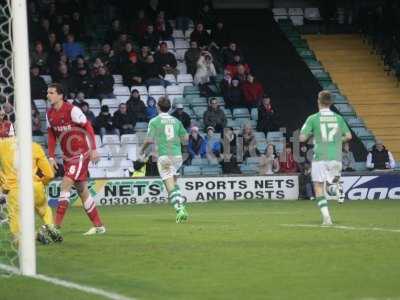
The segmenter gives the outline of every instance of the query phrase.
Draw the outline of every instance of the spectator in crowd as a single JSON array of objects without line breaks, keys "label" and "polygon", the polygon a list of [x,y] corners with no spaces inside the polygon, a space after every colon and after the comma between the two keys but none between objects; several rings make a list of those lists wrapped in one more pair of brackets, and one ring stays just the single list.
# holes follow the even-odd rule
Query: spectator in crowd
[{"label": "spectator in crowd", "polygon": [[153,97],[149,96],[147,100],[146,115],[148,123],[150,120],[158,115],[158,113],[156,105],[156,101]]},{"label": "spectator in crowd", "polygon": [[77,87],[77,82],[75,77],[70,74],[67,64],[63,63],[60,63],[59,68],[58,67],[59,73],[57,79],[58,82],[62,85],[64,89],[65,95],[68,99],[73,98],[74,98],[76,93]]},{"label": "spectator in crowd", "polygon": [[251,110],[251,109],[259,106],[263,98],[264,91],[262,85],[257,81],[255,79],[253,75],[249,74],[248,76],[247,74],[247,80],[243,82],[241,86],[243,93],[246,106]]},{"label": "spectator in crowd", "polygon": [[74,11],[72,14],[72,18],[69,22],[71,32],[72,32],[78,41],[84,39],[85,35],[84,34],[85,32],[81,29],[84,28],[84,23],[79,12],[78,11]]},{"label": "spectator in crowd", "polygon": [[[242,62],[241,56],[239,54],[235,54],[233,58],[233,62],[227,65],[225,70],[233,77],[238,76],[239,72],[240,70],[242,74],[249,74],[250,72],[250,68],[248,65],[248,64]],[[244,71],[238,69],[240,68],[244,68]]]},{"label": "spectator in crowd", "polygon": [[211,30],[215,24],[215,18],[212,10],[209,4],[208,3],[204,3],[201,8],[198,19],[201,20],[202,24],[204,24],[204,28],[207,30]]},{"label": "spectator in crowd", "polygon": [[237,45],[235,42],[231,41],[229,44],[228,48],[223,52],[224,60],[224,64],[226,65],[233,64],[234,62],[234,57],[237,56],[241,57],[241,52],[238,50]]},{"label": "spectator in crowd", "polygon": [[103,105],[101,108],[101,112],[100,112],[99,116],[97,116],[95,120],[94,127],[96,134],[100,134],[102,136],[108,134],[114,134],[115,130],[113,124],[113,119],[109,111],[109,107],[107,105]]},{"label": "spectator in crowd", "polygon": [[129,63],[130,57],[134,56],[132,55],[137,55],[135,51],[134,52],[133,44],[130,42],[126,42],[124,46],[124,49],[118,54],[116,59],[117,61],[117,67],[118,65],[119,69],[123,69],[125,66],[125,65]]},{"label": "spectator in crowd", "polygon": [[128,101],[126,102],[127,106],[128,114],[134,116],[137,122],[146,122],[147,120],[146,111],[146,107],[143,101],[141,100],[139,92],[136,88],[131,91],[131,95]]},{"label": "spectator in crowd", "polygon": [[[234,78],[229,82],[232,83],[231,84],[223,88],[223,96],[226,108],[232,109],[240,107],[244,104],[244,100],[243,91],[240,85],[240,82],[238,78]],[[225,80],[227,84],[230,80]]]},{"label": "spectator in crowd", "polygon": [[78,75],[78,70],[82,68],[84,68],[89,69],[89,68],[83,56],[79,55],[78,55],[74,61],[72,62],[71,67],[71,74],[75,75],[74,76]]},{"label": "spectator in crowd", "polygon": [[313,187],[311,175],[311,156],[308,149],[306,145],[302,143],[300,146],[300,156],[301,160],[298,164],[300,174],[299,177],[299,186],[300,198],[313,200],[315,197],[315,193]]},{"label": "spectator in crowd", "polygon": [[114,80],[113,75],[109,74],[106,68],[107,67],[100,67],[99,70],[99,74],[95,76],[94,81],[94,96],[100,99],[109,98],[114,98],[113,90]]},{"label": "spectator in crowd", "polygon": [[350,146],[348,142],[347,142],[343,144],[342,159],[342,170],[345,171],[355,171],[355,159],[353,154],[351,150],[350,151]]},{"label": "spectator in crowd", "polygon": [[102,51],[99,56],[100,60],[105,63],[103,64],[111,71],[115,71],[115,69],[117,65],[116,56],[114,55],[114,51],[109,43],[107,43],[103,45],[102,50]]},{"label": "spectator in crowd", "polygon": [[39,71],[43,74],[47,74],[48,70],[48,54],[44,49],[42,42],[39,41],[35,43],[35,49],[30,54],[30,60],[32,65],[37,65],[40,69]]},{"label": "spectator in crowd", "polygon": [[[43,134],[42,130],[41,129],[41,125],[40,114],[38,110],[33,105],[32,108],[32,135],[35,136],[42,136]],[[0,113],[1,115],[1,111]]]},{"label": "spectator in crowd", "polygon": [[209,103],[209,107],[208,107],[207,111],[204,112],[203,121],[205,128],[213,127],[212,128],[217,132],[221,134],[227,123],[227,120],[224,111],[220,108],[218,104],[218,100],[216,98],[212,98]]},{"label": "spectator in crowd", "polygon": [[78,69],[77,82],[77,86],[76,86],[78,94],[80,92],[81,92],[88,97],[91,97],[93,94],[94,85],[93,80],[89,74],[88,73],[87,68],[83,67],[82,67]]},{"label": "spectator in crowd", "polygon": [[121,22],[119,19],[114,19],[111,24],[111,26],[110,30],[107,34],[107,35],[106,39],[107,43],[113,44],[120,36],[121,34],[125,34],[124,30],[122,29]]},{"label": "spectator in crowd", "polygon": [[161,85],[165,86],[169,84],[169,82],[163,79],[165,75],[165,71],[164,70],[160,65],[156,63],[153,56],[149,55],[146,60],[146,63],[143,64],[143,75],[145,82],[144,82],[146,86],[155,85]]},{"label": "spectator in crowd", "polygon": [[250,123],[246,123],[243,127],[242,133],[240,137],[242,138],[243,149],[242,154],[243,152],[243,158],[244,160],[249,157],[254,157],[259,155],[259,152],[256,146],[256,140],[255,136],[253,132],[253,129]]},{"label": "spectator in crowd", "polygon": [[72,104],[76,106],[81,107],[81,106],[85,100],[85,94],[83,92],[79,91],[76,95],[74,99],[73,100]]},{"label": "spectator in crowd", "polygon": [[159,35],[160,39],[165,41],[166,40],[174,41],[172,34],[173,30],[172,27],[169,22],[165,20],[165,15],[163,11],[159,11],[158,15],[155,22],[155,30],[158,35]]},{"label": "spectator in crowd", "polygon": [[96,118],[94,114],[90,109],[89,104],[87,102],[83,101],[80,106],[82,111],[86,117],[91,123],[94,127],[95,121],[96,123]]},{"label": "spectator in crowd", "polygon": [[6,120],[11,121],[9,122],[14,123],[16,119],[15,114],[14,107],[8,102],[7,102],[3,104],[3,109],[7,118]]},{"label": "spectator in crowd", "polygon": [[243,82],[246,80],[248,73],[249,75],[248,69],[244,66],[246,65],[240,64],[238,64],[237,69],[236,77],[242,82]]},{"label": "spectator in crowd", "polygon": [[198,45],[201,49],[205,49],[210,43],[211,39],[209,34],[208,33],[204,28],[204,26],[202,23],[198,23],[196,26],[196,27],[192,33],[191,32],[190,39],[192,41],[196,41]]},{"label": "spectator in crowd", "polygon": [[168,51],[168,47],[166,42],[161,42],[159,51],[155,52],[154,59],[156,63],[157,64],[163,68],[165,74],[173,74],[176,76],[178,72],[176,68],[177,67],[177,63],[176,59],[174,55]]},{"label": "spectator in crowd", "polygon": [[66,55],[69,58],[67,59],[73,60],[79,55],[85,56],[84,55],[84,50],[80,43],[76,42],[75,43],[75,38],[73,34],[68,34],[66,40],[66,41],[63,45],[63,50]]},{"label": "spectator in crowd", "polygon": [[99,58],[101,57],[97,57],[97,59],[96,57],[92,66],[92,70],[91,68],[92,74],[93,76],[97,76],[99,74],[99,70],[101,67],[105,67],[105,65],[101,59]]},{"label": "spectator in crowd", "polygon": [[152,55],[149,46],[143,45],[145,46],[142,46],[140,51],[138,59],[141,64],[146,63],[147,57],[151,55]]},{"label": "spectator in crowd", "polygon": [[173,11],[175,12],[176,18],[176,26],[175,26],[177,30],[181,30],[184,34],[188,30],[191,19],[195,17],[194,12],[197,11],[197,8],[192,1],[182,0],[176,0],[172,2],[176,5],[173,6]]},{"label": "spectator in crowd", "polygon": [[368,169],[375,170],[391,170],[395,168],[396,164],[394,158],[392,154],[389,150],[387,150],[382,141],[378,140],[377,140],[371,151],[368,153],[367,158],[366,165]]},{"label": "spectator in crowd", "polygon": [[220,157],[222,152],[222,144],[220,138],[215,135],[215,131],[214,127],[210,126],[208,127],[207,128],[207,134],[205,138],[204,139],[206,151],[206,156],[208,160],[213,160]]},{"label": "spectator in crowd", "polygon": [[60,43],[56,43],[54,47],[50,50],[48,58],[48,63],[49,71],[51,75],[53,78],[57,77],[58,72],[59,62],[61,58],[62,50],[61,44]]},{"label": "spectator in crowd", "polygon": [[197,69],[194,78],[194,83],[197,85],[202,85],[206,84],[210,82],[210,77],[215,76],[216,76],[216,71],[211,54],[207,51],[203,51],[200,56],[200,57],[197,62]]},{"label": "spectator in crowd", "polygon": [[42,17],[40,22],[40,26],[35,34],[35,39],[43,43],[45,47],[50,48],[50,45],[46,42],[48,42],[48,37],[50,33],[50,23],[48,19],[44,17]]},{"label": "spectator in crowd", "polygon": [[[60,42],[64,43],[68,42],[68,35],[72,34],[70,30],[70,28],[69,24],[62,24],[61,28],[62,29],[57,32],[57,36],[59,37]],[[63,22],[63,18],[62,16],[58,16],[60,17],[60,21],[61,23]]]},{"label": "spectator in crowd", "polygon": [[271,104],[271,100],[269,96],[265,95],[264,96],[262,102],[258,108],[257,130],[258,131],[264,132],[266,134],[270,131],[276,131],[278,128],[278,121],[276,113]]},{"label": "spectator in crowd", "polygon": [[116,39],[112,45],[112,47],[113,51],[114,49],[115,55],[119,55],[120,53],[124,51],[126,42],[127,43],[131,41],[128,39],[128,35],[124,32],[121,32],[117,40]]},{"label": "spectator in crowd", "polygon": [[126,134],[133,134],[136,123],[136,120],[133,114],[129,114],[127,109],[127,105],[125,103],[121,103],[118,110],[114,113],[113,120],[113,125],[116,130],[117,134],[121,135]]},{"label": "spectator in crowd", "polygon": [[4,138],[14,136],[14,128],[12,123],[7,116],[6,111],[0,108],[0,138]]},{"label": "spectator in crowd", "polygon": [[144,45],[149,46],[152,51],[156,51],[157,48],[160,40],[159,36],[154,30],[154,26],[150,24],[149,24],[146,29],[146,31],[144,35],[143,36],[141,44]]},{"label": "spectator in crowd", "polygon": [[131,53],[129,56],[129,62],[124,65],[122,75],[123,75],[123,79],[124,85],[131,87],[132,86],[137,85],[141,85],[143,82],[143,72],[142,67],[138,60],[136,53]]},{"label": "spectator in crowd", "polygon": [[47,94],[47,85],[43,78],[39,75],[39,67],[36,65],[32,65],[30,69],[30,73],[31,91],[31,99],[45,99]]},{"label": "spectator in crowd", "polygon": [[222,165],[222,169],[224,174],[236,174],[241,173],[237,163],[238,146],[237,141],[237,137],[232,127],[226,127],[223,132],[223,159],[221,163]]},{"label": "spectator in crowd", "polygon": [[186,130],[188,130],[191,124],[190,116],[184,111],[184,107],[181,103],[177,103],[179,104],[176,104],[174,112],[172,113],[172,117],[173,116],[179,120],[183,125]]},{"label": "spectator in crowd", "polygon": [[137,18],[135,22],[131,25],[131,27],[130,31],[132,35],[136,35],[141,38],[145,35],[148,24],[149,26],[151,22],[150,21],[147,17],[144,10],[142,9],[141,8],[138,12]]},{"label": "spectator in crowd", "polygon": [[291,146],[288,143],[288,146],[287,144],[283,153],[281,153],[280,166],[280,168],[281,172],[286,173],[293,173],[298,172],[298,166],[296,161],[295,160],[293,155]]},{"label": "spectator in crowd", "polygon": [[261,175],[271,175],[275,173],[279,172],[280,166],[279,159],[274,145],[272,144],[268,144],[266,148],[265,153],[261,156],[260,160],[259,173]]},{"label": "spectator in crowd", "polygon": [[189,139],[188,144],[188,149],[190,160],[191,160],[195,158],[205,158],[206,156],[206,143],[204,139],[199,133],[199,128],[195,126],[193,126],[190,131]]},{"label": "spectator in crowd", "polygon": [[227,46],[230,40],[230,35],[229,33],[226,29],[222,21],[218,21],[211,33],[211,43],[215,48],[220,49],[221,49]]},{"label": "spectator in crowd", "polygon": [[199,59],[201,54],[201,50],[198,47],[197,41],[191,41],[190,44],[190,48],[185,52],[185,56],[184,57],[187,69],[187,72],[193,76],[194,78],[197,68],[197,63]]},{"label": "spectator in crowd", "polygon": [[[56,33],[52,32],[50,32],[45,42],[46,46],[47,44],[47,49],[53,49],[57,42],[58,43],[59,43],[57,39]],[[60,45],[61,47],[61,44]]]}]

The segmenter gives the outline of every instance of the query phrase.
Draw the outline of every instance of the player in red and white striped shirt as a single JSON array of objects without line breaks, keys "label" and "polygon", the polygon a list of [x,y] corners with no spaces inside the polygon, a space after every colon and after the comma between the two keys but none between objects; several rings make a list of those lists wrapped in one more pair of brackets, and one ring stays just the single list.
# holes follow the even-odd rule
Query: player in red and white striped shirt
[{"label": "player in red and white striped shirt", "polygon": [[48,134],[48,147],[50,162],[56,170],[58,167],[55,158],[55,151],[57,139],[60,143],[63,155],[64,175],[61,185],[61,192],[56,213],[55,224],[60,227],[68,207],[71,187],[75,186],[82,201],[85,211],[94,226],[84,235],[103,234],[106,230],[102,223],[94,200],[91,196],[88,187],[88,169],[90,161],[96,162],[98,159],[98,154],[96,150],[95,137],[94,131],[92,125],[86,118],[81,109],[65,101],[63,87],[59,84],[55,83],[48,86],[47,97],[51,104],[51,108],[47,112]]}]

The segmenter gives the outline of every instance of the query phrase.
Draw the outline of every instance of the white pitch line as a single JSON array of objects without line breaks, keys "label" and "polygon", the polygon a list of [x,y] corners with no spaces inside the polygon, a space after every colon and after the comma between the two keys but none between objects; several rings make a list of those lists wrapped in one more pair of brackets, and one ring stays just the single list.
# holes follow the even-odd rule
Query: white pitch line
[{"label": "white pitch line", "polygon": [[349,230],[370,231],[376,231],[387,232],[400,233],[400,229],[389,229],[377,227],[357,227],[351,226],[337,225],[325,226],[313,224],[280,224],[280,226],[289,227],[294,227],[323,228],[329,228],[336,229]]},{"label": "white pitch line", "polygon": [[[102,289],[96,288],[89,286],[75,283],[53,277],[51,277],[44,275],[38,274],[33,276],[27,276],[27,278],[31,278],[47,282],[55,285],[64,287],[66,288],[78,290],[86,293],[104,297],[111,300],[137,300],[137,298],[133,298],[124,296],[116,293],[106,291]],[[0,264],[0,269],[10,273],[20,275],[20,271],[16,268],[8,265]]]}]

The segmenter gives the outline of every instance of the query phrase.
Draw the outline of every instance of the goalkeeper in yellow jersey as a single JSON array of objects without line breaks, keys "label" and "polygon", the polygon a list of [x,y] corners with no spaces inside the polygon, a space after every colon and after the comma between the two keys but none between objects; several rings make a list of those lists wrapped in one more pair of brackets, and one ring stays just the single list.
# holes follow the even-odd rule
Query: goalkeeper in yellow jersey
[{"label": "goalkeeper in yellow jersey", "polygon": [[[33,167],[33,172],[35,208],[36,212],[43,221],[44,225],[40,229],[37,235],[37,240],[43,244],[47,244],[51,242],[62,242],[62,237],[53,224],[53,217],[51,209],[48,205],[46,194],[45,187],[54,177],[54,172],[41,146],[36,143],[32,143]],[[18,239],[20,230],[19,225],[19,218],[18,179],[16,166],[18,165],[17,156],[17,150],[16,139],[13,137],[0,139],[0,172],[2,173],[1,188],[7,196],[8,215],[11,234],[12,234],[14,239]]]}]

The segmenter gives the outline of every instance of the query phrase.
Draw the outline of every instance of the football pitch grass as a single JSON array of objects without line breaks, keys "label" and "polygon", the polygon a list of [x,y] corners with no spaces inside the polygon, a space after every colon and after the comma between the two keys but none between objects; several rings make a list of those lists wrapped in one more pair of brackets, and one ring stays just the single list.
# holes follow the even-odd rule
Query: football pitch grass
[{"label": "football pitch grass", "polygon": [[[329,228],[319,227],[320,215],[315,203],[308,201],[242,201],[238,202],[219,202],[189,205],[190,222],[185,224],[175,224],[174,210],[169,205],[147,205],[99,208],[108,230],[107,235],[86,237],[81,235],[90,227],[87,217],[81,208],[71,208],[67,214],[63,231],[64,243],[38,247],[38,273],[124,295],[136,299],[300,299],[350,299],[367,300],[400,299],[400,201],[352,201],[340,206],[335,202],[330,202],[330,208],[337,227]],[[14,275],[10,277],[0,277],[0,300],[70,299],[103,299],[99,296],[56,286],[36,280]]]}]

